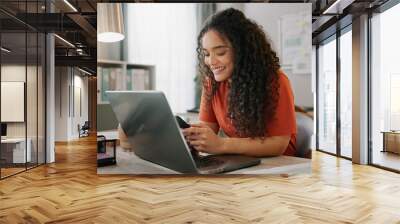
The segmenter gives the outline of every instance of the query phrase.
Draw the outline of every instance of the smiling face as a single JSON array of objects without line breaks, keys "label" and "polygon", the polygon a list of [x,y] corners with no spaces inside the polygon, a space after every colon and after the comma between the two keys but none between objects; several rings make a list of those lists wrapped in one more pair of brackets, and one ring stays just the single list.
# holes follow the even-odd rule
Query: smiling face
[{"label": "smiling face", "polygon": [[206,32],[202,38],[202,51],[204,56],[204,60],[205,64],[209,67],[214,75],[214,77],[217,82],[228,80],[231,76],[233,72],[234,64],[234,58],[232,46],[226,38],[223,38],[217,31],[213,30],[208,30],[210,31]]}]

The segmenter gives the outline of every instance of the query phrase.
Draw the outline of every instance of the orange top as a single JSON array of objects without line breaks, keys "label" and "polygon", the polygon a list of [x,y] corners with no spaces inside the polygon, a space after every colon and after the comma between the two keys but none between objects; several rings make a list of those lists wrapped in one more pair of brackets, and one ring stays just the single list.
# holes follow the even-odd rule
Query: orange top
[{"label": "orange top", "polygon": [[[279,71],[279,79],[280,85],[279,94],[279,98],[276,109],[276,116],[267,123],[266,130],[268,134],[267,136],[281,136],[285,135],[292,136],[284,155],[295,156],[296,148],[295,149],[296,135],[296,123],[294,102],[294,98],[289,80],[285,74],[281,71]],[[217,123],[227,136],[232,137],[239,137],[236,133],[235,128],[226,115],[228,108],[227,102],[229,89],[229,83],[226,81],[220,83],[219,87],[216,92],[211,101],[211,106],[207,110],[205,103],[204,90],[201,101],[199,119],[204,122]]]}]

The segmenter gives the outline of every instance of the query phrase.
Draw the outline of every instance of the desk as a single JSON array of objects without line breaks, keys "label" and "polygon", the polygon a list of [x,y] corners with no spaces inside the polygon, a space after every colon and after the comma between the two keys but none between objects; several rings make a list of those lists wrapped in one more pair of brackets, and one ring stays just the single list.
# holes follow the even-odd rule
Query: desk
[{"label": "desk", "polygon": [[[311,160],[302,158],[286,156],[279,156],[277,157],[263,158],[259,165],[238,170],[223,174],[223,175],[230,174],[287,174],[289,175],[301,173],[311,173]],[[180,173],[147,161],[143,160],[138,157],[132,152],[128,152],[121,150],[119,146],[118,149],[117,166],[103,167],[98,168],[97,173],[100,174],[132,174],[136,175],[145,174],[180,174]]]},{"label": "desk", "polygon": [[383,151],[381,152],[390,152],[400,154],[400,131],[385,131],[381,132],[383,135]]},{"label": "desk", "polygon": [[[6,163],[21,163],[30,162],[31,160],[31,143],[32,143],[30,138],[27,138],[27,143],[26,152],[25,149],[25,138],[7,138],[5,139],[1,139],[1,150],[2,158],[6,160]],[[27,158],[27,161],[24,160]]]}]

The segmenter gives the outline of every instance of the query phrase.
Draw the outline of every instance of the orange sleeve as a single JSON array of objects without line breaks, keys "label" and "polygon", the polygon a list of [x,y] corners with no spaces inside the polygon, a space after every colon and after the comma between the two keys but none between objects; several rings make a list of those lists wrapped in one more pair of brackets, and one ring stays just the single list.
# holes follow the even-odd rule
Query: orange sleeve
[{"label": "orange sleeve", "polygon": [[216,118],[215,113],[211,104],[213,103],[211,101],[208,105],[206,102],[205,95],[206,88],[203,87],[201,99],[200,105],[199,116],[199,120],[205,122],[214,123],[218,123]]},{"label": "orange sleeve", "polygon": [[276,136],[289,135],[296,134],[296,120],[295,113],[294,98],[290,83],[288,79],[284,73],[280,71],[280,81],[279,98],[276,110],[276,114],[274,119],[270,120],[267,125],[267,130],[268,136]]}]

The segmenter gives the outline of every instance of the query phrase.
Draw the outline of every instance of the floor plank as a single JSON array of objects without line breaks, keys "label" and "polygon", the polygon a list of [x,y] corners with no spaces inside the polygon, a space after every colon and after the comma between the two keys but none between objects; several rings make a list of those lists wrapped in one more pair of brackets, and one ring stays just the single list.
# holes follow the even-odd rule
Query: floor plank
[{"label": "floor plank", "polygon": [[56,145],[56,163],[42,166],[0,181],[0,223],[180,223],[400,223],[400,184],[400,175],[369,166],[353,165],[350,161],[341,159],[318,152],[313,153],[312,174],[297,175],[288,177],[274,176],[246,176],[242,177],[216,176],[209,177],[199,176],[144,176],[110,175],[100,176],[96,174],[96,138],[85,138],[78,141]]}]

